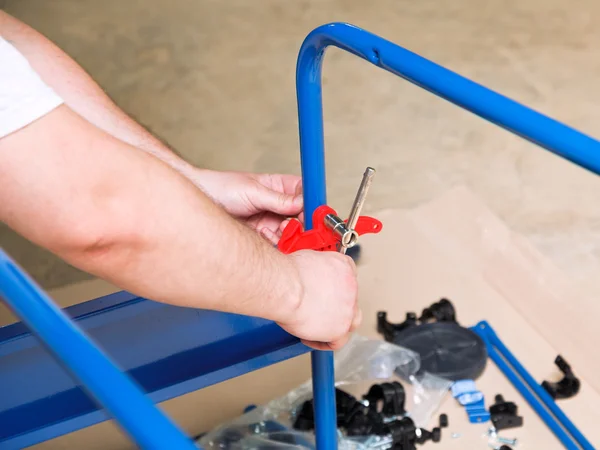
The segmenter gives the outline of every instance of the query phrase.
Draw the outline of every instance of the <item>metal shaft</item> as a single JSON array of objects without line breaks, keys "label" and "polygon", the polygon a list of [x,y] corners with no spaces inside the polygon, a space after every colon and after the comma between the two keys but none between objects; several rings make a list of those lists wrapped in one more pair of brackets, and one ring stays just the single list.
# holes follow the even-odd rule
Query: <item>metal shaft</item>
[{"label": "metal shaft", "polygon": [[359,188],[350,213],[347,225],[348,230],[354,230],[362,209],[375,172],[375,169],[368,167],[365,171]]},{"label": "metal shaft", "polygon": [[334,233],[340,237],[342,247],[349,248],[353,247],[356,243],[358,239],[358,234],[353,230],[348,229],[346,223],[340,218],[332,214],[328,214],[325,218],[325,225],[331,229]]},{"label": "metal shaft", "polygon": [[351,245],[344,245],[344,241],[340,247],[340,253],[345,254],[347,249],[352,246],[355,245],[357,236],[354,230],[358,220],[374,175],[376,170],[368,166],[365,171],[360,185],[352,207],[346,227],[351,233],[354,233],[354,238]]}]

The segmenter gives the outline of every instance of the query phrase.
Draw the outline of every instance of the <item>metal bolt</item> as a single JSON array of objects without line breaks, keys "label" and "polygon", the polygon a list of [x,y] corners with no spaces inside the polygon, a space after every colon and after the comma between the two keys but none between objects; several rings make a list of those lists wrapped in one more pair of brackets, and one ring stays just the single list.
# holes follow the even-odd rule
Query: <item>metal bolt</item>
[{"label": "metal bolt", "polygon": [[370,435],[363,444],[366,448],[370,448],[372,444],[374,444],[376,436],[377,437],[379,436]]},{"label": "metal bolt", "polygon": [[360,185],[350,212],[346,227],[349,232],[342,237],[342,244],[339,250],[340,253],[345,254],[347,249],[353,246],[357,243],[358,234],[354,231],[367,195],[369,189],[372,182],[375,171],[373,168],[367,167],[363,175],[363,178]]},{"label": "metal bolt", "polygon": [[516,446],[518,441],[517,438],[513,438],[511,439],[498,436],[496,436],[496,440],[501,443],[504,444],[515,446]]},{"label": "metal bolt", "polygon": [[363,444],[364,448],[373,449],[381,449],[390,448],[392,445],[392,440],[391,436],[381,436],[373,435],[368,438]]}]

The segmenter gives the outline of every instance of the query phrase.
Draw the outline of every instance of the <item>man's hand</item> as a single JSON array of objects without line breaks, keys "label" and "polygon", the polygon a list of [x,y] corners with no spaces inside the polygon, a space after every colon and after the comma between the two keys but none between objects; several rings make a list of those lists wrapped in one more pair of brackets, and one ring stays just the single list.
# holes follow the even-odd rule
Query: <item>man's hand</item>
[{"label": "man's hand", "polygon": [[289,317],[278,321],[279,325],[290,333],[302,339],[303,343],[318,350],[336,350],[342,347],[348,340],[351,332],[355,330],[361,323],[362,315],[357,302],[357,289],[356,268],[351,258],[335,252],[318,252],[305,250],[294,253],[288,256],[293,259],[299,274],[302,290],[301,300],[296,309]]},{"label": "man's hand", "polygon": [[301,215],[303,206],[301,177],[293,175],[265,174],[258,174],[235,172],[219,172],[199,169],[190,179],[210,197],[219,204],[232,216],[243,221],[260,233],[276,245],[287,218]]}]

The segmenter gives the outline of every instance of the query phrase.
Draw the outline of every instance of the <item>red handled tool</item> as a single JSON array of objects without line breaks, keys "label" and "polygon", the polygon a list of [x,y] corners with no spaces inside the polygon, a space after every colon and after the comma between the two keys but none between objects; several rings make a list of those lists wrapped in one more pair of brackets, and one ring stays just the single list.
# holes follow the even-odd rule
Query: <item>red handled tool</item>
[{"label": "red handled tool", "polygon": [[344,253],[356,244],[360,235],[371,233],[379,233],[383,225],[379,220],[366,216],[359,216],[375,171],[371,168],[367,168],[364,175],[348,220],[344,221],[338,217],[336,211],[326,205],[322,205],[315,210],[313,216],[313,229],[303,232],[303,227],[299,220],[292,219],[285,228],[278,244],[279,251],[287,254],[304,249],[320,251],[337,251]]}]

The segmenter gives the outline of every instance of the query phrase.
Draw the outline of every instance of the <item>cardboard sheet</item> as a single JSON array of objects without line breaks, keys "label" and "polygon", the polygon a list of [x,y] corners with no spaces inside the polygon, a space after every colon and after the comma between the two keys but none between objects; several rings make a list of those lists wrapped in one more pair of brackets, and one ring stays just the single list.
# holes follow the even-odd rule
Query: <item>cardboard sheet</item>
[{"label": "cardboard sheet", "polygon": [[[582,380],[582,389],[577,397],[560,402],[561,406],[592,443],[600,445],[600,428],[596,425],[600,417],[600,361],[595,346],[600,338],[600,328],[595,323],[600,316],[600,303],[588,298],[572,286],[567,279],[524,240],[510,231],[483,203],[465,189],[457,189],[430,203],[410,211],[390,210],[375,214],[385,225],[381,235],[364,237],[362,257],[359,265],[360,299],[365,319],[360,331],[363,335],[375,337],[376,311],[387,310],[390,321],[401,321],[407,311],[418,311],[443,297],[451,298],[457,309],[458,320],[464,325],[471,325],[483,319],[488,320],[508,347],[537,380],[556,378],[557,372],[552,360],[561,352]],[[248,403],[260,404],[298,385],[309,376],[309,359],[304,356],[165,403],[161,407],[191,435],[204,431],[239,414]],[[490,361],[484,374],[476,383],[491,404],[495,394],[502,393],[506,399],[517,403],[525,421],[524,428],[504,431],[503,436],[520,438],[520,448],[553,450],[563,448],[523,399],[495,366]],[[465,411],[449,396],[440,410],[449,414],[450,427],[444,430],[441,444],[430,443],[420,448],[461,449],[489,448],[483,435],[489,425],[469,425]],[[104,423],[43,444],[37,448],[54,449],[78,448],[95,449],[133,448],[111,423]],[[56,298],[64,304],[73,302],[73,293],[63,289]],[[96,283],[95,287],[106,290],[106,286]],[[86,299],[95,294],[86,291]],[[454,432],[461,435],[456,438],[450,437]]]}]

